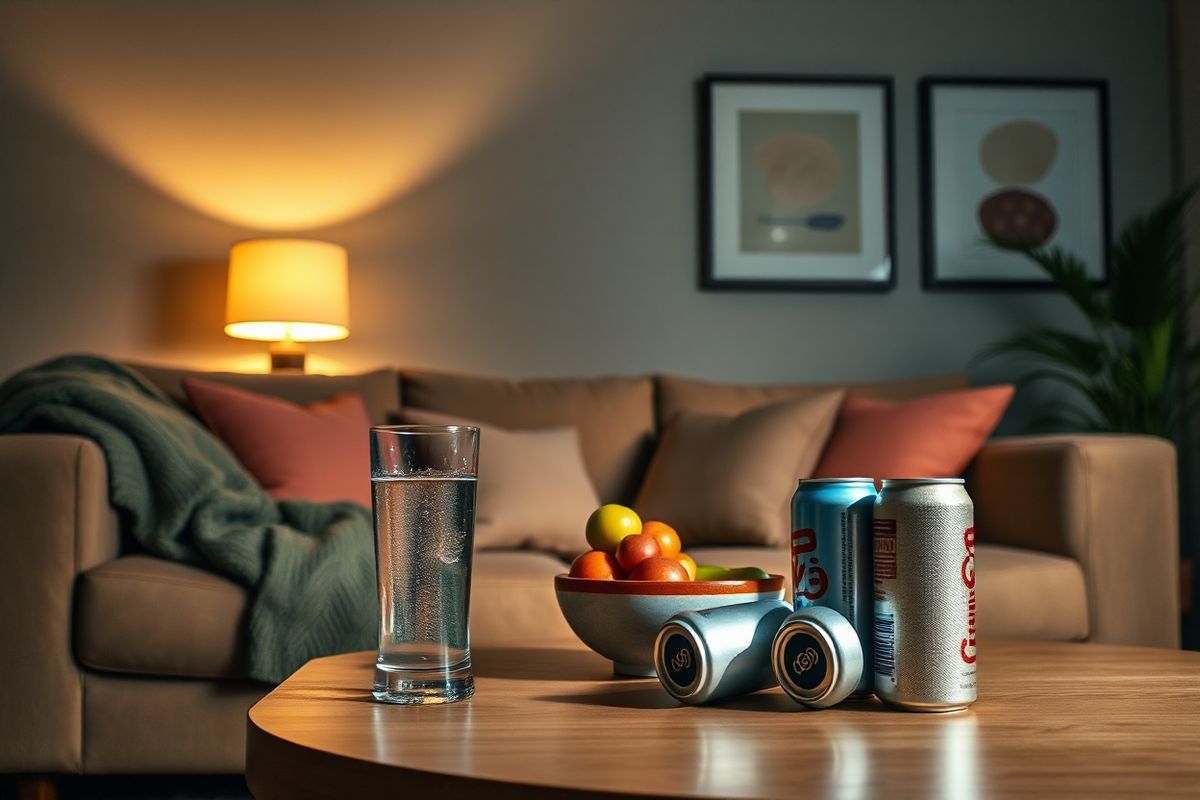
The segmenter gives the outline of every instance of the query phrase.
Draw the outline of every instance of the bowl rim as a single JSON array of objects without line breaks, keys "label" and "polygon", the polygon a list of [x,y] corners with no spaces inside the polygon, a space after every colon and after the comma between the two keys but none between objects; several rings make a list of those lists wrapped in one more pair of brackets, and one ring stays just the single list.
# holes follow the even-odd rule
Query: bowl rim
[{"label": "bowl rim", "polygon": [[781,592],[784,588],[785,576],[772,573],[769,578],[736,580],[674,581],[645,581],[575,578],[564,573],[555,576],[555,590],[561,592],[627,595],[657,595],[661,596],[755,594]]}]

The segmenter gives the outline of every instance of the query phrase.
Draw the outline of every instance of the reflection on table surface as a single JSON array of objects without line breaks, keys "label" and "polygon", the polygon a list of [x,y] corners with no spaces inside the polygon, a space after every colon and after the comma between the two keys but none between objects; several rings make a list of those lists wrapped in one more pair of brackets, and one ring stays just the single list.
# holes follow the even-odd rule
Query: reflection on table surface
[{"label": "reflection on table surface", "polygon": [[652,679],[615,679],[606,661],[575,646],[554,646],[479,650],[474,700],[446,706],[406,707],[381,705],[370,701],[371,654],[349,654],[311,662],[251,710],[251,739],[257,731],[277,743],[298,745],[292,769],[304,776],[314,750],[345,759],[343,782],[368,766],[405,768],[404,780],[423,775],[430,789],[453,776],[515,785],[651,796],[680,793],[697,796],[964,797],[992,794],[1194,791],[1200,773],[1200,654],[1102,645],[1026,642],[982,644],[980,651],[980,701],[966,711],[941,714],[892,711],[873,699],[815,712],[798,705],[776,688],[702,707],[680,705]]}]

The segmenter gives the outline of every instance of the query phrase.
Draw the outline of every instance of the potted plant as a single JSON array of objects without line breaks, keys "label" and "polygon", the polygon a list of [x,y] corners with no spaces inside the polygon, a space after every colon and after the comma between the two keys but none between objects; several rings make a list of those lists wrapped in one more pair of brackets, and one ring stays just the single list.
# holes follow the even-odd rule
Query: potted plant
[{"label": "potted plant", "polygon": [[1034,246],[1018,241],[992,239],[997,247],[1022,254],[1040,266],[1082,314],[1091,328],[1088,336],[1049,326],[1019,334],[987,346],[976,358],[1008,354],[1030,356],[1043,363],[1020,378],[1018,386],[1040,379],[1056,380],[1072,388],[1076,402],[1037,421],[1039,425],[1077,431],[1139,433],[1178,439],[1182,421],[1197,409],[1200,369],[1187,370],[1200,364],[1200,341],[1188,342],[1187,317],[1200,291],[1184,292],[1182,212],[1196,190],[1194,186],[1172,196],[1151,211],[1128,222],[1111,251],[1111,285],[1107,291],[1091,284],[1081,259],[1061,248]]}]

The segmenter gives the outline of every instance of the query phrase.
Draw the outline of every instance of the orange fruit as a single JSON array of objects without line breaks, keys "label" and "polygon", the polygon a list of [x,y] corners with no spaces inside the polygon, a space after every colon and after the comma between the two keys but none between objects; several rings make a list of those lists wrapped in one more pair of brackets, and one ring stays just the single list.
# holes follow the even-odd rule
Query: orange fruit
[{"label": "orange fruit", "polygon": [[662,556],[661,550],[657,540],[646,534],[636,534],[622,539],[617,548],[616,559],[621,568],[627,573],[631,572],[638,564],[647,559]]},{"label": "orange fruit", "polygon": [[600,550],[610,554],[615,554],[618,544],[624,537],[641,533],[642,523],[636,512],[627,507],[616,504],[607,504],[601,506],[590,515],[586,525],[586,540],[593,549]]},{"label": "orange fruit", "polygon": [[697,571],[697,563],[691,556],[686,553],[681,552],[674,557],[685,569],[689,576],[689,580],[696,581]]},{"label": "orange fruit", "polygon": [[572,577],[592,579],[618,579],[624,577],[621,569],[613,556],[598,550],[592,550],[582,554],[575,559],[570,567],[569,576]]},{"label": "orange fruit", "polygon": [[632,571],[629,576],[631,580],[665,581],[677,581],[681,582],[689,580],[688,573],[682,564],[673,558],[661,557],[651,557],[640,562]]},{"label": "orange fruit", "polygon": [[660,521],[645,521],[642,526],[641,533],[653,536],[659,544],[664,557],[673,558],[681,552],[681,542],[677,532],[670,526]]}]

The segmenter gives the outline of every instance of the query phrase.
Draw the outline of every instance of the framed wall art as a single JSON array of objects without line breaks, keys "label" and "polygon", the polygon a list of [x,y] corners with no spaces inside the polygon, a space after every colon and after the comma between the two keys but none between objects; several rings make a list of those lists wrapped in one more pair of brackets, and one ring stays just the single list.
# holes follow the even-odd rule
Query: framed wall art
[{"label": "framed wall art", "polygon": [[1037,266],[1019,254],[997,249],[988,240],[993,237],[1049,247],[1058,245],[1081,257],[1097,285],[1107,282],[1107,253],[1110,229],[1106,84],[1102,81],[1070,80],[1023,80],[931,77],[921,80],[923,157],[924,279],[925,288],[1034,288],[1052,285]]},{"label": "framed wall art", "polygon": [[863,290],[884,292],[894,286],[892,195],[892,84],[890,78],[772,76],[722,74],[705,76],[700,83],[700,213],[701,287],[708,289]]}]

